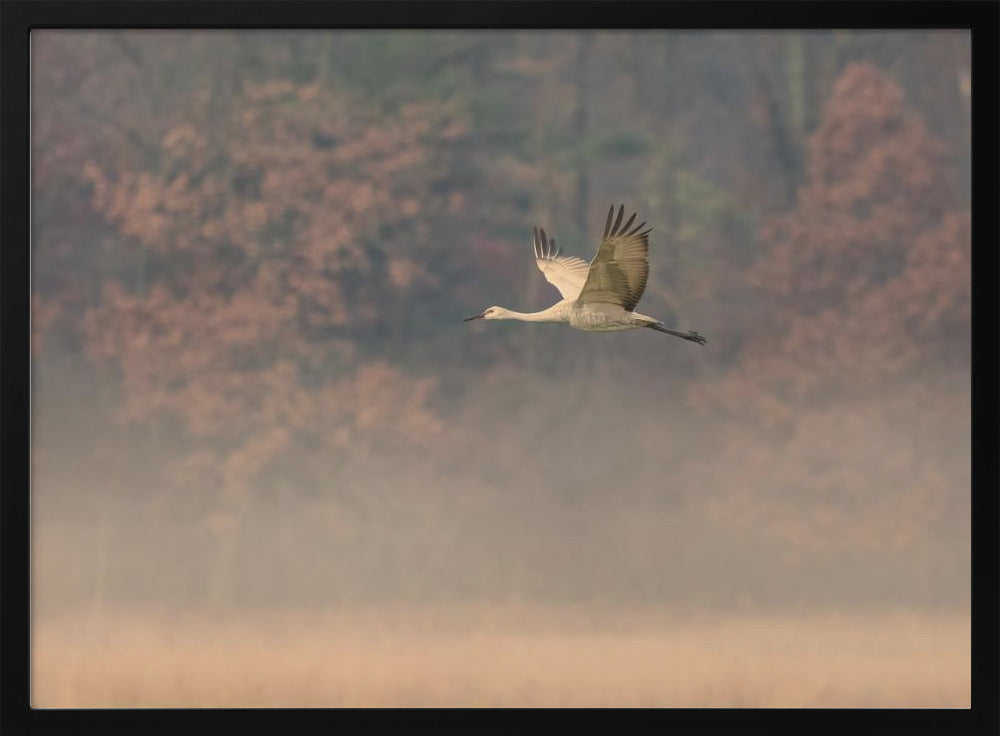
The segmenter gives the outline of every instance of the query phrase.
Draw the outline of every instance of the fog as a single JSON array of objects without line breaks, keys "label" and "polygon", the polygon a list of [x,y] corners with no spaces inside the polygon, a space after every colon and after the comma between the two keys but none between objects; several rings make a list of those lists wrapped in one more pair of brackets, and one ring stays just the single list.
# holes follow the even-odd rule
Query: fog
[{"label": "fog", "polygon": [[[33,33],[33,328],[31,509],[33,705],[447,705],[968,706],[971,434],[968,199],[967,36],[960,34],[480,34],[223,34]],[[492,303],[530,312],[558,299],[530,258],[530,227],[544,224],[570,255],[591,259],[608,204],[622,201],[653,225],[650,281],[638,310],[709,337],[704,347],[646,330],[594,335],[551,324],[461,322]]]},{"label": "fog", "polygon": [[[863,499],[876,517],[857,522],[877,526],[884,547],[845,545],[819,537],[819,549],[803,549],[713,509],[736,492],[770,480],[741,477],[747,466],[727,467],[718,436],[726,424],[686,407],[654,381],[626,383],[630,360],[624,355],[597,380],[581,377],[568,386],[557,377],[520,389],[532,397],[494,398],[507,407],[477,424],[458,415],[452,420],[465,438],[475,437],[482,449],[457,444],[426,460],[386,452],[335,467],[327,486],[283,472],[280,489],[220,512],[212,507],[218,488],[192,481],[181,495],[157,482],[150,470],[173,460],[169,444],[115,428],[91,407],[87,372],[65,368],[51,384],[40,376],[36,383],[32,516],[36,555],[35,611],[57,611],[97,597],[106,603],[155,602],[184,608],[212,599],[213,564],[228,564],[226,599],[230,605],[281,607],[398,599],[420,602],[470,597],[640,604],[657,602],[728,609],[874,605],[965,606],[970,594],[968,531],[960,514],[941,519],[911,544],[894,544],[892,538],[908,520],[907,511]],[[876,425],[844,448],[843,461],[861,475],[899,486],[921,484],[922,478],[886,469],[879,460],[905,438],[905,423]],[[943,448],[939,442],[915,449],[918,454],[951,457],[953,482],[968,481],[968,425]],[[106,429],[120,458],[102,461],[84,438]],[[813,441],[844,440],[835,426]],[[872,483],[871,496],[890,494]]]}]

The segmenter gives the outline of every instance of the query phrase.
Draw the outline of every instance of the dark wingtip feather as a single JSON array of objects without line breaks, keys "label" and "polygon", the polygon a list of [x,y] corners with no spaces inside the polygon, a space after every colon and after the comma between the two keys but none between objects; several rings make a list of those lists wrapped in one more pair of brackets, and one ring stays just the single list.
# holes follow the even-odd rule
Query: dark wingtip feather
[{"label": "dark wingtip feather", "polygon": [[623,217],[624,209],[624,205],[620,205],[618,213],[616,219],[611,231],[611,235],[616,235],[619,231],[619,227],[621,223]]},{"label": "dark wingtip feather", "polygon": [[607,238],[609,234],[613,215],[614,211],[614,205],[611,205],[607,218],[603,237]]},{"label": "dark wingtip feather", "polygon": [[629,228],[636,218],[637,213],[633,213],[630,217],[621,228],[619,232],[624,234]]}]

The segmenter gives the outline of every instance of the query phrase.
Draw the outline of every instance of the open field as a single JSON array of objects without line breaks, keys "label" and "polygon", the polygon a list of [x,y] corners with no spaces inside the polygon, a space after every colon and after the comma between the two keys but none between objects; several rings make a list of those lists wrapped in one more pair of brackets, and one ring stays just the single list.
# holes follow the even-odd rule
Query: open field
[{"label": "open field", "polygon": [[553,606],[462,604],[445,607],[377,607],[309,612],[195,615],[133,610],[94,612],[36,622],[33,632],[32,706],[37,707],[406,707],[410,706],[833,707],[970,707],[970,629],[968,615],[918,611],[777,614],[761,612],[703,613],[661,609],[603,610]]}]

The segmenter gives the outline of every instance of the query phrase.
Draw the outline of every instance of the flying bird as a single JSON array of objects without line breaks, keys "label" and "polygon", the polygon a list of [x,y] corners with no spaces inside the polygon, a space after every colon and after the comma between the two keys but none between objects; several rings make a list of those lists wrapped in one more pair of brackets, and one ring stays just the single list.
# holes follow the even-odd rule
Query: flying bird
[{"label": "flying bird", "polygon": [[559,290],[563,299],[547,309],[533,313],[522,313],[494,305],[464,321],[480,319],[509,319],[530,322],[564,322],[579,330],[601,332],[640,328],[648,328],[703,345],[707,340],[695,331],[681,332],[669,329],[659,320],[634,311],[644,291],[649,271],[648,252],[648,238],[651,228],[644,230],[645,222],[633,227],[635,213],[622,225],[624,206],[620,206],[616,218],[614,204],[609,211],[603,237],[595,256],[589,265],[580,258],[562,255],[554,240],[547,237],[544,229],[533,228],[533,241],[536,263],[547,280]]}]

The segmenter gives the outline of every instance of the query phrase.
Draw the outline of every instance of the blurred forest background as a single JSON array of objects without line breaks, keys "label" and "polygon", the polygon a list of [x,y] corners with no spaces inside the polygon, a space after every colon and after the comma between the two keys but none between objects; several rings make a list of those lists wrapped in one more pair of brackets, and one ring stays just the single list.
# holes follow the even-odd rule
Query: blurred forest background
[{"label": "blurred forest background", "polygon": [[[302,609],[355,603],[518,600],[701,607],[715,611],[898,606],[966,612],[970,594],[970,42],[962,32],[184,32],[41,32],[32,33],[33,609],[35,617],[136,603],[172,610]],[[623,202],[652,225],[649,284],[639,310],[709,337],[705,348],[654,333],[585,334],[560,326],[461,322],[492,303],[529,312],[558,298],[532,262],[530,228],[543,225],[568,253],[590,260],[612,202]]]}]

